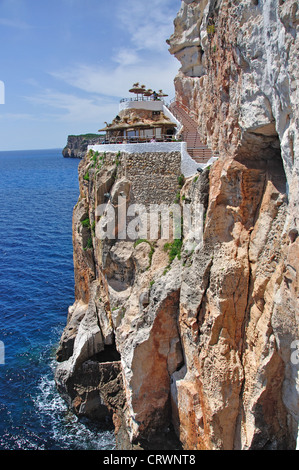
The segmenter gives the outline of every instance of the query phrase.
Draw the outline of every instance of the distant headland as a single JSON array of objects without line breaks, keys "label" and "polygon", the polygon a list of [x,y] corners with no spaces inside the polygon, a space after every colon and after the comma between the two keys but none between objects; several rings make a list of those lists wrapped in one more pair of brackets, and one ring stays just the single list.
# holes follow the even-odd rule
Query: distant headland
[{"label": "distant headland", "polygon": [[99,134],[95,134],[89,133],[90,134],[73,135],[69,135],[67,141],[67,145],[62,149],[62,154],[64,158],[79,158],[79,159],[83,158],[87,150],[88,145],[92,145],[99,144],[103,138],[103,136]]}]

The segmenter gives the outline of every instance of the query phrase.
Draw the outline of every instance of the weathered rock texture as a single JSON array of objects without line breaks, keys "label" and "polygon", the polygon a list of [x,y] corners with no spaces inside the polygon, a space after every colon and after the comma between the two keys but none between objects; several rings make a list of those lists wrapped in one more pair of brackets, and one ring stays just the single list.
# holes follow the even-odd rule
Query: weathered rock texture
[{"label": "weathered rock texture", "polygon": [[294,1],[233,1],[185,1],[175,21],[175,31],[169,42],[171,51],[181,62],[182,66],[175,80],[177,97],[198,117],[198,125],[204,139],[221,156],[211,169],[209,201],[203,247],[194,257],[192,266],[186,273],[181,287],[180,310],[181,340],[186,356],[186,375],[178,374],[177,384],[173,387],[179,412],[179,421],[177,425],[183,444],[189,448],[294,448],[297,433],[298,413],[298,365],[291,362],[292,342],[298,340],[298,228],[299,220],[298,203],[299,151],[298,122],[298,44],[297,35],[299,16],[298,4]]},{"label": "weathered rock texture", "polygon": [[[147,240],[147,236],[138,243],[129,236],[119,237],[124,228],[118,212],[123,201],[132,208],[141,203],[147,209],[153,204],[172,204],[180,190],[180,153],[162,153],[128,154],[122,153],[92,154],[88,153],[79,165],[80,196],[73,215],[73,235],[76,302],[70,309],[66,326],[57,353],[58,366],[56,372],[57,387],[76,413],[95,419],[111,415],[114,421],[119,448],[142,448],[150,446],[173,446],[179,445],[176,436],[167,429],[171,426],[169,393],[170,387],[170,374],[183,362],[177,323],[179,299],[179,277],[174,286],[172,281],[168,282],[166,292],[162,289],[159,296],[159,305],[155,305],[149,310],[152,285],[169,265],[168,255],[163,248],[167,240]],[[115,208],[116,228],[111,239],[101,240],[97,234],[101,227],[105,227],[105,215],[97,210],[104,205],[107,210]],[[133,211],[125,224],[125,234],[129,233],[130,224],[135,219]],[[132,435],[136,420],[142,421],[141,430]],[[154,433],[149,443],[147,438]]]},{"label": "weathered rock texture", "polygon": [[171,261],[163,248],[166,240],[146,240],[138,244],[129,239],[120,239],[118,231],[114,240],[100,241],[93,228],[105,223],[94,209],[104,202],[117,206],[121,193],[131,203],[172,202],[179,190],[177,156],[161,155],[158,160],[152,155],[104,155],[95,162],[87,154],[79,166],[80,196],[73,218],[76,301],[69,311],[68,321],[57,355],[60,362],[56,375],[57,385],[76,412],[99,418],[105,410],[114,416],[118,448],[172,448],[181,446],[185,449],[295,449],[299,417],[298,394],[298,364],[294,342],[298,341],[298,294],[299,246],[298,179],[299,175],[298,136],[298,96],[296,89],[298,78],[298,6],[296,1],[206,1],[184,1],[175,21],[175,32],[169,40],[170,50],[183,64],[175,81],[177,98],[198,115],[198,125],[204,139],[220,156],[210,169],[187,180],[181,191],[180,204],[192,207],[201,202],[204,214],[203,240],[195,243],[191,235],[184,237],[181,252]]},{"label": "weathered rock texture", "polygon": [[88,145],[92,145],[100,143],[104,137],[96,134],[84,134],[80,135],[69,135],[67,140],[67,144],[62,151],[63,158],[77,158],[82,159],[86,153]]}]

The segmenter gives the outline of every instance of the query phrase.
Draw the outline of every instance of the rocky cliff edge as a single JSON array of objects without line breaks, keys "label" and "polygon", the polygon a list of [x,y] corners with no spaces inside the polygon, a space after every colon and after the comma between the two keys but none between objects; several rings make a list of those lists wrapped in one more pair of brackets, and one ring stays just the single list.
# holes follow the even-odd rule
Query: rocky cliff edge
[{"label": "rocky cliff edge", "polygon": [[[169,40],[170,50],[182,63],[175,81],[177,98],[198,115],[198,126],[203,138],[221,156],[210,168],[183,181],[176,166],[158,167],[164,157],[176,162],[177,155],[161,157],[157,163],[152,155],[138,162],[139,173],[136,177],[125,154],[86,156],[79,166],[80,198],[74,211],[73,228],[76,301],[69,311],[67,325],[61,340],[57,356],[60,363],[55,374],[58,387],[76,413],[99,419],[108,413],[113,417],[118,448],[249,449],[295,449],[298,429],[298,268],[299,241],[298,232],[298,67],[298,6],[296,1],[253,0],[238,1],[184,1],[175,21],[174,33]],[[96,231],[108,225],[107,213],[95,214],[99,205],[119,207],[122,196],[131,203],[147,204],[157,195],[155,202],[177,203],[181,208],[201,206],[203,235],[198,239],[191,233],[174,244],[170,233],[169,240],[142,238],[138,242],[122,237],[121,219],[113,240],[100,240]],[[156,190],[164,184],[169,185],[164,195]]]}]

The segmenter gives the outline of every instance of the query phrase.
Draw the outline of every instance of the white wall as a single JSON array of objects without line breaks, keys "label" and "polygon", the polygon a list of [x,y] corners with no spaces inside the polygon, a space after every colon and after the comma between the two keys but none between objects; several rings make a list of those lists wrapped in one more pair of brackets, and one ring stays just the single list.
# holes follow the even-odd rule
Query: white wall
[{"label": "white wall", "polygon": [[164,115],[170,119],[173,122],[177,125],[177,134],[179,133],[182,127],[182,125],[180,121],[175,117],[167,107],[167,106],[164,105],[163,107],[163,111]]},{"label": "white wall", "polygon": [[158,101],[151,100],[147,101],[143,100],[145,101],[124,101],[119,104],[119,111],[130,109],[143,109],[153,111],[162,111],[164,106],[163,101],[157,100]]},{"label": "white wall", "polygon": [[197,168],[204,168],[212,164],[217,158],[212,158],[205,164],[198,163],[193,160],[187,151],[187,142],[156,142],[154,143],[147,143],[125,144],[113,144],[91,145],[88,146],[88,150],[98,151],[99,153],[108,152],[145,153],[151,153],[158,152],[156,153],[181,152],[181,171],[184,176],[187,177],[197,174]]},{"label": "white wall", "polygon": [[91,145],[88,146],[88,150],[91,149],[94,151],[103,152],[118,152],[118,151],[130,153],[143,153],[150,152],[148,153],[157,152],[174,152],[176,151],[181,152],[181,148],[182,142],[155,142],[151,143],[141,143],[119,144],[113,144]]},{"label": "white wall", "polygon": [[181,171],[184,176],[187,177],[191,176],[197,173],[197,168],[203,168],[203,164],[200,164],[194,161],[191,157],[187,151],[187,144],[186,142],[182,142],[181,153]]}]

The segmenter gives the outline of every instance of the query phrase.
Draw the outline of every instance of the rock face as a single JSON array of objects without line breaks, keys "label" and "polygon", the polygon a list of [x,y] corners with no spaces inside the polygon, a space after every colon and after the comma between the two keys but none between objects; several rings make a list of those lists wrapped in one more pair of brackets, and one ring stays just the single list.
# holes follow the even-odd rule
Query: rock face
[{"label": "rock face", "polygon": [[[259,1],[245,0],[241,2],[219,1],[204,1],[184,2],[175,22],[175,31],[169,41],[170,50],[181,62],[182,66],[175,80],[177,98],[198,116],[198,125],[204,139],[221,156],[211,169],[209,202],[204,237],[204,251],[210,263],[207,280],[208,260],[193,263],[181,292],[180,322],[183,347],[188,357],[186,377],[177,380],[176,394],[179,408],[183,410],[193,409],[193,415],[179,415],[181,439],[188,448],[291,448],[295,446],[298,418],[298,364],[291,360],[293,341],[298,341],[298,255],[298,191],[299,159],[297,69],[295,65],[298,60],[298,4],[293,1]],[[196,336],[191,341],[187,326],[196,325]],[[204,294],[195,294],[201,278],[205,286]],[[189,405],[179,406],[179,397]]]},{"label": "rock face", "polygon": [[88,145],[92,145],[100,143],[103,138],[99,135],[95,134],[86,134],[82,135],[69,135],[67,140],[67,144],[62,151],[63,158],[77,158],[82,159],[86,153]]},{"label": "rock face", "polygon": [[[183,361],[177,324],[179,293],[179,276],[174,284],[165,274],[158,298],[150,310],[151,299],[155,292],[154,283],[157,276],[161,276],[169,263],[169,257],[163,248],[167,240],[150,240],[147,232],[142,239],[136,231],[136,237],[130,236],[141,222],[133,214],[141,204],[146,209],[159,204],[172,204],[180,189],[180,153],[127,154],[119,153],[87,154],[79,165],[80,197],[73,214],[73,236],[76,302],[69,310],[66,328],[62,336],[57,354],[56,382],[59,390],[76,413],[95,419],[111,415],[115,425],[118,448],[140,448],[161,444],[162,438],[167,446],[179,445],[177,437],[168,430],[171,424],[169,392],[170,388],[170,376]],[[105,231],[110,222],[106,215],[114,208],[115,221],[110,237],[101,240],[100,231]],[[121,206],[124,201],[128,206],[128,218],[123,227]],[[149,444],[147,439],[155,433]],[[141,422],[141,430],[137,424],[137,420]],[[144,407],[144,399],[149,405]],[[177,266],[178,276],[181,268]]]},{"label": "rock face", "polygon": [[[198,115],[198,126],[203,138],[220,156],[210,169],[187,179],[182,186],[177,155],[138,155],[112,154],[93,157],[87,154],[79,166],[80,197],[74,212],[73,225],[76,302],[69,310],[68,321],[56,356],[60,362],[55,375],[58,387],[76,413],[99,419],[108,413],[113,416],[118,448],[243,449],[295,449],[299,420],[298,377],[298,274],[299,266],[298,159],[298,96],[296,89],[298,78],[298,7],[295,1],[184,1],[176,19],[174,33],[169,40],[170,50],[181,62],[182,66],[175,80],[177,98]],[[117,226],[113,239],[100,240],[99,233],[109,225],[109,208],[121,208],[122,196],[128,204],[173,203],[179,192],[180,208],[190,210],[200,204],[202,208],[203,236],[199,238],[189,231],[175,244],[172,238],[151,240],[147,233],[137,242],[122,234],[132,220],[124,221],[120,211],[116,212]],[[104,209],[100,213],[95,209],[104,204]]]}]

